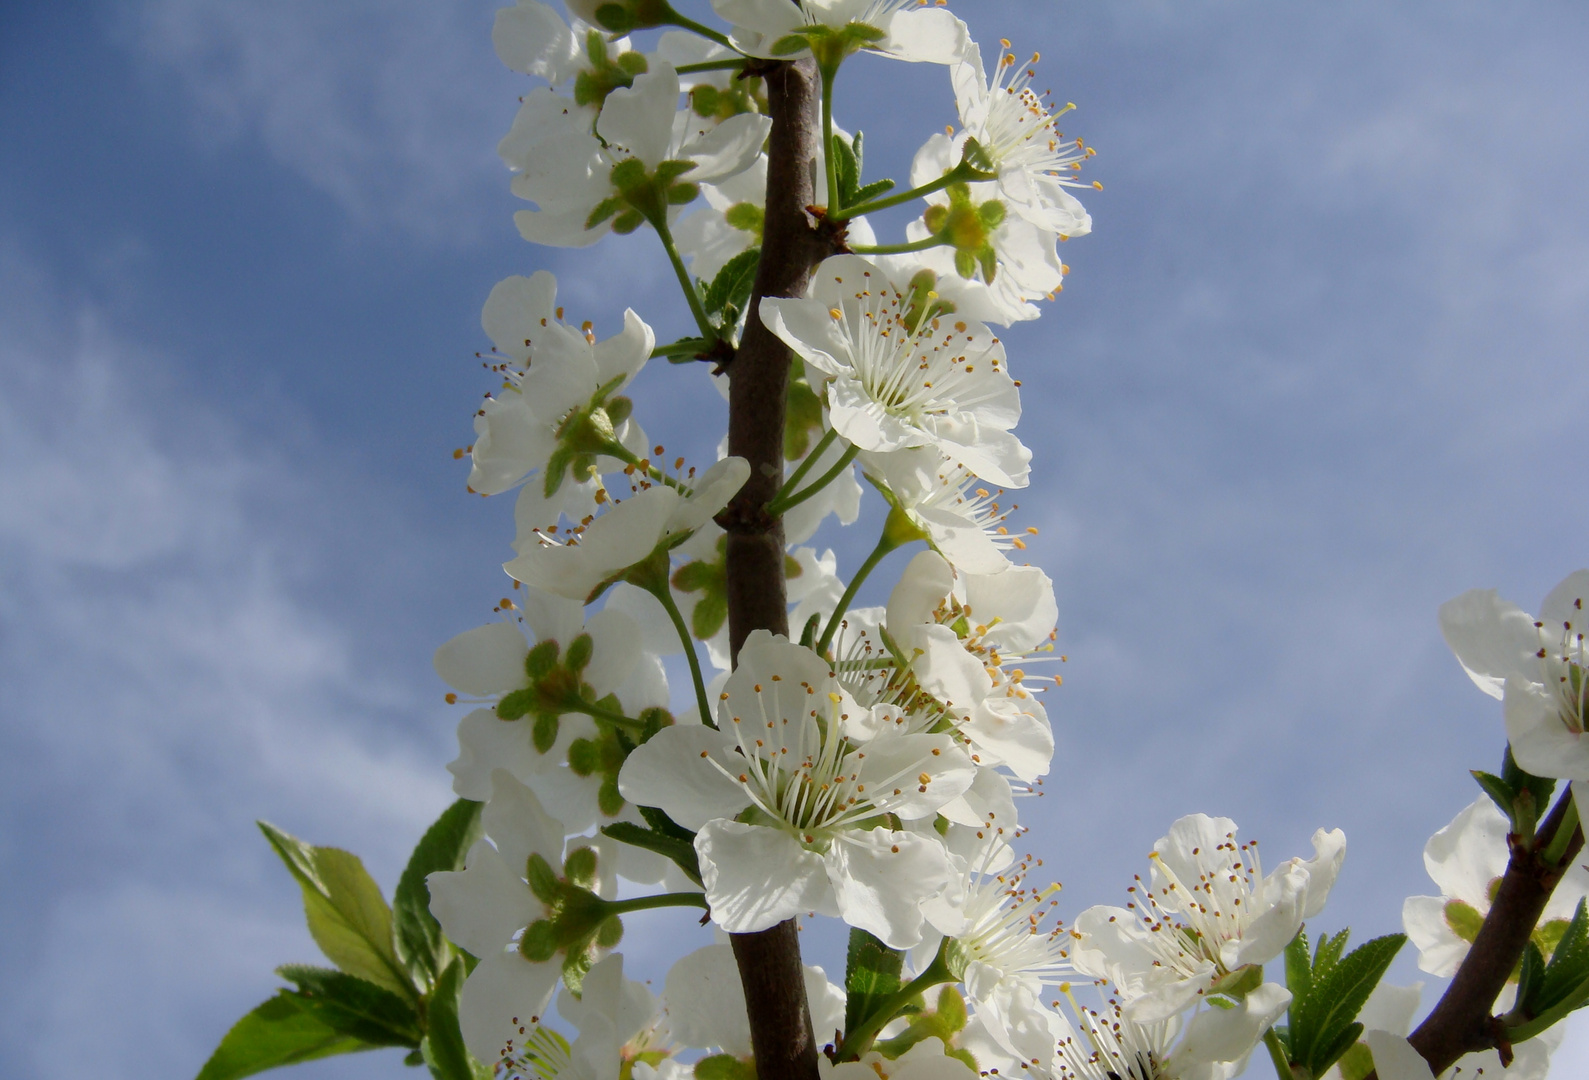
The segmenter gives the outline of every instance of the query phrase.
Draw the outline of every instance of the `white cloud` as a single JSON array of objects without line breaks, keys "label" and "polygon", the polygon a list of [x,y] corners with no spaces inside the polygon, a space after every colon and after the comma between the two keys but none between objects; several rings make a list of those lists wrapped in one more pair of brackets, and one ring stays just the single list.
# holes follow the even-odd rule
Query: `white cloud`
[{"label": "white cloud", "polygon": [[171,370],[119,339],[88,309],[67,310],[21,258],[0,257],[0,680],[6,689],[0,741],[5,877],[30,884],[0,901],[9,927],[0,986],[11,1005],[0,1023],[0,1057],[53,1077],[191,1075],[235,1016],[270,992],[273,964],[316,956],[299,922],[295,889],[250,822],[265,816],[312,839],[358,850],[389,890],[409,846],[451,796],[440,760],[448,723],[440,711],[415,708],[421,688],[361,653],[358,619],[312,585],[337,545],[336,518],[315,512],[313,493],[326,479],[310,465],[249,445],[184,388],[170,386]]}]

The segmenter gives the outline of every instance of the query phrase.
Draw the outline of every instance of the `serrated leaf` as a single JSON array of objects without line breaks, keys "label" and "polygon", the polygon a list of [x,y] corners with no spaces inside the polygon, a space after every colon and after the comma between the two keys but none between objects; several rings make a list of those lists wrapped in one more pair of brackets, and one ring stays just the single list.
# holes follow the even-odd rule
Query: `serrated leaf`
[{"label": "serrated leaf", "polygon": [[310,845],[262,821],[259,826],[300,884],[309,931],[324,954],[341,970],[410,998],[415,994],[406,970],[394,951],[391,911],[357,856],[340,849]]},{"label": "serrated leaf", "polygon": [[370,982],[336,970],[304,965],[286,965],[277,969],[278,975],[297,986],[296,996],[304,1007],[336,1031],[359,1039],[373,1046],[402,1046],[416,1049],[423,1035],[419,1015],[408,1001]]},{"label": "serrated leaf", "polygon": [[[1318,1076],[1338,1057],[1349,1049],[1356,1037],[1346,1038],[1345,1034],[1353,1025],[1360,1010],[1407,939],[1403,933],[1370,940],[1340,959],[1324,974],[1315,962],[1311,992],[1295,1013],[1291,1029],[1293,1061],[1310,1069],[1310,1075]],[[1325,943],[1320,944],[1320,953],[1327,958],[1329,951]],[[1330,940],[1345,943],[1345,932]]]},{"label": "serrated leaf", "polygon": [[1310,961],[1308,940],[1304,930],[1300,930],[1284,951],[1286,984],[1292,995],[1292,1002],[1288,1009],[1288,1015],[1294,1015],[1300,1004],[1308,998],[1312,987],[1312,967]]},{"label": "serrated leaf", "polygon": [[1586,911],[1586,902],[1581,899],[1567,928],[1564,932],[1542,974],[1539,987],[1532,999],[1519,994],[1518,1000],[1528,1003],[1532,1012],[1537,1015],[1565,1001],[1589,976],[1589,915]]},{"label": "serrated leaf", "polygon": [[1532,941],[1527,941],[1518,973],[1518,987],[1515,1000],[1529,1006],[1529,1012],[1537,1014],[1541,1009],[1533,1006],[1544,977],[1545,960],[1537,945]]},{"label": "serrated leaf", "polygon": [[738,300],[741,307],[753,284],[760,257],[760,247],[751,247],[735,256],[726,263],[704,291],[702,299],[703,307],[708,315],[721,314],[726,306]]},{"label": "serrated leaf", "polygon": [[894,180],[883,178],[865,185],[854,192],[853,203],[858,206],[870,201],[892,190],[896,185]]},{"label": "serrated leaf", "polygon": [[857,1029],[892,995],[900,989],[904,951],[890,948],[872,934],[858,928],[851,928],[847,953],[845,1029],[847,1033]]},{"label": "serrated leaf", "polygon": [[1357,1045],[1359,1039],[1365,1029],[1362,1023],[1354,1021],[1334,1040],[1320,1052],[1317,1058],[1317,1071],[1314,1075],[1321,1075]]},{"label": "serrated leaf", "polygon": [[480,834],[481,802],[461,799],[454,802],[429,828],[414,849],[395,890],[393,901],[394,945],[398,957],[405,962],[418,987],[423,991],[429,990],[451,959],[451,948],[429,908],[430,898],[426,878],[432,872],[462,870],[466,853]]},{"label": "serrated leaf", "polygon": [[838,188],[837,192],[829,193],[830,201],[834,201],[837,206],[849,205],[859,184],[859,164],[855,153],[850,143],[837,133],[831,137],[830,152],[833,156],[833,171]]},{"label": "serrated leaf", "polygon": [[642,817],[653,831],[693,844],[695,833],[682,827],[675,822],[659,807],[637,807]]},{"label": "serrated leaf", "polygon": [[602,827],[601,832],[620,842],[657,853],[673,861],[690,879],[698,884],[702,881],[698,858],[692,842],[641,827],[631,822],[618,822]]},{"label": "serrated leaf", "polygon": [[1312,976],[1315,985],[1335,967],[1339,960],[1349,937],[1350,931],[1348,927],[1334,936],[1325,935],[1316,946],[1313,964]]},{"label": "serrated leaf", "polygon": [[474,1059],[465,1047],[458,1020],[459,997],[465,976],[462,958],[456,958],[441,972],[429,1004],[428,1029],[426,1037],[421,1046],[423,1057],[435,1080],[490,1080],[493,1071]]},{"label": "serrated leaf", "polygon": [[257,1007],[234,1024],[197,1076],[197,1080],[238,1080],[270,1069],[342,1054],[374,1049],[374,1045],[341,1033],[313,1013],[297,995],[284,991]]}]

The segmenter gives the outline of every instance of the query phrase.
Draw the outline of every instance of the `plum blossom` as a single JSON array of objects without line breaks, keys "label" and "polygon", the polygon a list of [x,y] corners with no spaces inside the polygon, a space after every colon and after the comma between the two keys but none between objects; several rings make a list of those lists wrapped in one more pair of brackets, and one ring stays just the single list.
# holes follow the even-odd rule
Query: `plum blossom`
[{"label": "plum blossom", "polygon": [[[520,946],[525,929],[547,916],[547,905],[536,896],[526,878],[526,869],[534,855],[555,869],[565,864],[565,826],[545,812],[535,794],[502,769],[493,774],[493,792],[482,813],[485,836],[468,851],[463,872],[434,872],[427,878],[431,910],[449,939],[481,960],[462,989],[459,1017],[464,1042],[478,1059],[489,1063],[514,1056],[521,1040],[540,1020],[567,965],[589,962],[589,953],[530,958]],[[610,897],[612,881],[589,882]],[[568,845],[570,852],[583,845],[577,839]]]},{"label": "plum blossom", "polygon": [[985,73],[980,48],[973,42],[951,72],[962,131],[953,141],[953,151],[963,153],[971,139],[997,176],[997,187],[1013,212],[1062,239],[1087,234],[1091,228],[1091,218],[1066,188],[1085,186],[1072,176],[1092,153],[1077,139],[1067,139],[1057,128],[1057,121],[1072,105],[1053,112],[1045,100],[1029,87],[1038,57],[1021,65],[1013,54],[1001,50],[991,78]]},{"label": "plum blossom", "polygon": [[646,436],[629,416],[632,406],[621,394],[648,359],[655,344],[654,332],[631,310],[625,311],[623,332],[598,343],[588,327],[579,330],[561,321],[562,309],[556,306],[556,279],[550,272],[540,271],[531,277],[513,276],[496,284],[482,311],[482,326],[494,342],[492,371],[503,379],[499,394],[487,397],[475,416],[469,489],[489,496],[510,489],[531,473],[541,473],[544,496],[559,510],[575,518],[594,512],[595,477],[619,468],[646,450]]},{"label": "plum blossom", "polygon": [[702,526],[723,508],[749,477],[749,467],[743,458],[725,458],[703,474],[689,496],[667,486],[648,487],[599,516],[557,535],[557,527],[535,522],[514,541],[518,556],[504,565],[504,570],[514,579],[564,597],[587,603],[624,571]]},{"label": "plum blossom", "polygon": [[1589,594],[1589,570],[1578,570],[1559,583],[1542,602],[1537,620],[1491,590],[1472,590],[1441,606],[1439,623],[1448,644],[1478,688],[1502,701],[1508,741],[1517,764],[1534,775],[1572,780],[1576,798],[1583,782],[1589,781],[1589,739],[1583,738],[1589,721],[1589,687],[1585,679],[1584,603]]},{"label": "plum blossom", "polygon": [[1030,451],[1010,432],[1020,417],[1019,393],[1007,369],[1003,345],[984,324],[926,317],[880,266],[852,254],[825,259],[815,274],[809,299],[764,298],[760,311],[769,328],[804,360],[811,378],[826,377],[825,395],[832,429],[858,449],[880,455],[928,445],[983,479],[1016,488],[1026,484]]},{"label": "plum blossom", "polygon": [[[861,39],[869,49],[904,61],[952,64],[961,58],[969,44],[966,25],[941,5],[930,8],[924,0],[797,0],[711,0],[717,14],[734,24],[733,44],[753,56],[800,56],[809,50],[786,42],[792,36],[812,27],[835,33],[865,27]],[[787,45],[790,51],[774,51]]]},{"label": "plum blossom", "polygon": [[[1006,522],[1019,505],[1002,505],[1003,490],[991,490],[965,467],[943,457],[935,448],[926,447],[886,454],[861,456],[866,474],[927,538],[929,543],[956,568],[978,574],[995,574],[1010,566],[1009,552],[1025,548],[1024,536],[1013,533]],[[1036,530],[1028,527],[1023,534],[1034,534]]]},{"label": "plum blossom", "polygon": [[1295,936],[1304,921],[1322,910],[1345,855],[1345,836],[1340,830],[1315,831],[1313,859],[1292,858],[1263,878],[1256,843],[1237,844],[1232,820],[1196,814],[1179,819],[1154,846],[1151,881],[1144,887],[1132,886],[1133,908],[1090,907],[1075,919],[1072,959],[1078,971],[1113,982],[1120,989],[1128,1016],[1143,1022],[1161,1020],[1197,1002],[1230,975],[1274,959]]},{"label": "plum blossom", "polygon": [[[1409,897],[1403,904],[1403,928],[1419,951],[1418,968],[1441,978],[1455,974],[1490,908],[1495,887],[1508,868],[1510,823],[1487,795],[1481,795],[1428,841],[1424,850],[1424,865],[1442,895]],[[1589,893],[1589,869],[1576,860],[1563,876],[1547,902],[1534,937],[1547,959],[1579,902]]]},{"label": "plum blossom", "polygon": [[751,112],[710,124],[689,110],[678,111],[679,78],[671,65],[658,61],[646,72],[635,77],[631,86],[615,89],[607,96],[592,134],[583,117],[548,118],[512,183],[514,194],[537,204],[538,209],[519,211],[514,217],[525,240],[552,246],[587,246],[615,228],[629,232],[648,218],[674,217],[682,205],[694,199],[693,185],[723,181],[751,167],[760,154],[771,121]]},{"label": "plum blossom", "polygon": [[633,803],[661,808],[683,827],[698,830],[695,842],[713,920],[730,933],[760,931],[806,910],[837,916],[900,949],[916,944],[922,933],[921,903],[947,888],[952,871],[941,841],[878,824],[890,814],[905,822],[927,818],[971,786],[975,769],[948,735],[890,733],[858,741],[853,728],[871,721],[860,705],[844,691],[826,662],[810,650],[758,629],[748,637],[719,702],[718,729],[687,725],[664,729],[630,755],[619,778],[620,791]]},{"label": "plum blossom", "polygon": [[[1381,982],[1365,1003],[1357,1019],[1367,1028],[1360,1042],[1369,1048],[1380,1080],[1435,1080],[1426,1060],[1412,1048],[1406,1037],[1419,1004],[1423,983],[1403,987]],[[1495,1049],[1466,1054],[1440,1075],[1440,1080],[1475,1080],[1480,1077],[1504,1077],[1508,1080],[1544,1080],[1549,1070],[1550,1059],[1565,1035],[1565,1028],[1558,1024],[1535,1037],[1512,1046],[1513,1058],[1504,1068]],[[1324,1080],[1342,1080],[1339,1065],[1324,1073]]]}]

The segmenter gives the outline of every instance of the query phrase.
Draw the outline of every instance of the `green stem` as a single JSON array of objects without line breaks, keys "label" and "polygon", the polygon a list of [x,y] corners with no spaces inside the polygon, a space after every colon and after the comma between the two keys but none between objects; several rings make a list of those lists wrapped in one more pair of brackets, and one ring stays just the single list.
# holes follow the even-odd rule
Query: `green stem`
[{"label": "green stem", "polygon": [[873,200],[857,206],[845,208],[844,215],[846,220],[855,217],[900,205],[944,189],[955,183],[998,179],[996,175],[982,172],[963,161],[938,179],[915,188]]},{"label": "green stem", "polygon": [[796,485],[800,482],[819,458],[837,437],[837,431],[830,429],[820,439],[786,481],[774,497],[774,501],[791,493]]},{"label": "green stem", "polygon": [[711,342],[698,339],[693,339],[656,347],[652,352],[650,358],[655,359],[686,355],[693,356],[704,352],[711,347]]},{"label": "green stem", "polygon": [[822,64],[820,71],[822,92],[821,105],[823,136],[823,152],[827,189],[828,212],[827,217],[831,220],[845,220],[837,183],[837,173],[836,156],[833,149],[834,136],[832,102],[834,85],[837,68]]},{"label": "green stem", "polygon": [[[944,946],[940,946],[939,951],[930,965],[912,981],[878,1005],[877,1009],[854,1030],[846,1033],[836,1055],[837,1061],[856,1060],[870,1047],[878,1032],[899,1014],[900,1010],[933,986],[957,981],[944,958]],[[945,938],[945,946],[953,939]]]},{"label": "green stem", "polygon": [[1543,861],[1546,866],[1554,868],[1558,866],[1572,841],[1580,821],[1579,810],[1570,785],[1565,797],[1568,801],[1561,820],[1543,856]]},{"label": "green stem", "polygon": [[567,711],[581,713],[595,719],[637,732],[643,731],[645,726],[641,720],[610,711],[582,700],[566,705]]},{"label": "green stem", "polygon": [[841,456],[838,462],[820,477],[796,494],[786,497],[780,494],[767,507],[767,512],[774,516],[779,516],[812,497],[827,486],[848,468],[859,454],[859,448],[852,445]]},{"label": "green stem", "polygon": [[703,337],[709,341],[717,341],[719,334],[706,315],[696,288],[683,262],[669,228],[664,211],[661,215],[651,218],[650,222],[659,236],[680,284],[692,314]]},{"label": "green stem", "polygon": [[951,243],[936,234],[919,241],[888,245],[850,245],[850,249],[853,253],[863,255],[884,255],[914,253],[928,250]]},{"label": "green stem", "polygon": [[738,53],[744,54],[723,34],[691,19],[681,14],[669,6],[666,18],[666,23],[694,32]]},{"label": "green stem", "polygon": [[828,622],[815,650],[820,655],[825,655],[841,621],[862,585],[869,575],[886,556],[901,544],[885,532],[874,549],[864,562],[846,589]]},{"label": "green stem", "polygon": [[713,729],[717,726],[713,720],[694,640],[671,593],[668,583],[664,580],[660,587],[650,590],[664,606],[678,633],[688,662],[702,723]]},{"label": "green stem", "polygon": [[709,906],[703,893],[682,892],[664,894],[607,902],[608,911],[612,914],[622,914],[634,911],[672,907],[697,907],[705,909]]},{"label": "green stem", "polygon": [[726,59],[682,65],[675,69],[678,74],[682,75],[724,70],[736,70],[744,67],[746,62],[743,58]]},{"label": "green stem", "polygon": [[1271,1028],[1264,1034],[1263,1041],[1268,1049],[1279,1080],[1295,1080],[1295,1075],[1290,1065],[1284,1048],[1276,1032]]}]

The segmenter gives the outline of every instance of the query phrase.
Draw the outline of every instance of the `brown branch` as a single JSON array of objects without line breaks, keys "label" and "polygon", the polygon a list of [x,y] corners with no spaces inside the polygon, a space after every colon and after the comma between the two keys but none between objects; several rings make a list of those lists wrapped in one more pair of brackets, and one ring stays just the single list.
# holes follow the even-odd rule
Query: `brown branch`
[{"label": "brown branch", "polygon": [[1502,1045],[1505,1030],[1491,1013],[1495,1000],[1518,964],[1557,883],[1584,846],[1583,830],[1577,827],[1558,867],[1545,866],[1542,855],[1561,823],[1571,793],[1570,789],[1542,824],[1533,843],[1525,847],[1515,834],[1509,837],[1511,849],[1508,867],[1485,919],[1467,955],[1439,1003],[1408,1040],[1438,1075],[1467,1053],[1499,1047],[1505,1057],[1511,1048]]},{"label": "brown branch", "polygon": [[[750,479],[718,519],[727,531],[727,590],[731,652],[735,661],[746,638],[756,629],[788,635],[783,523],[764,510],[782,482],[786,396],[791,358],[788,348],[763,325],[758,310],[761,297],[803,296],[823,248],[806,208],[814,199],[813,181],[819,162],[819,82],[813,62],[775,63],[758,72],[766,81],[772,119],[762,252],[741,347],[727,368],[730,379],[729,454],[745,457],[751,467]],[[817,1051],[806,999],[797,928],[792,919],[763,932],[731,936],[745,994],[758,1080],[817,1080]]]}]

